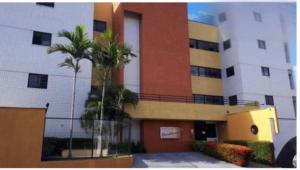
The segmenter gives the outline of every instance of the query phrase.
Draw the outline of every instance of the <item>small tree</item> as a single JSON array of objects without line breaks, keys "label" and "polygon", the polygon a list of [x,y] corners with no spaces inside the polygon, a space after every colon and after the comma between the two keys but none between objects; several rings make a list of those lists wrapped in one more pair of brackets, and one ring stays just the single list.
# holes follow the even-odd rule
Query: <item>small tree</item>
[{"label": "small tree", "polygon": [[106,87],[110,81],[111,75],[113,71],[122,67],[126,64],[130,62],[130,57],[135,57],[130,48],[123,44],[118,41],[111,31],[106,31],[94,40],[92,47],[92,59],[94,66],[98,71],[99,75],[98,79],[100,82],[99,88],[98,88],[101,93],[101,99],[96,103],[90,104],[99,109],[99,114],[97,118],[100,120],[99,131],[100,135],[99,136],[98,146],[102,147],[101,146],[101,138],[103,122],[103,117],[105,105],[104,106]]},{"label": "small tree", "polygon": [[52,46],[48,48],[48,54],[56,52],[59,52],[63,54],[67,54],[68,56],[65,60],[65,61],[60,64],[59,63],[59,67],[66,67],[71,69],[74,71],[73,82],[72,93],[71,114],[71,123],[70,136],[69,153],[69,157],[72,157],[72,148],[73,128],[73,124],[74,110],[76,91],[76,81],[78,72],[80,72],[80,66],[79,64],[80,60],[85,59],[91,59],[90,56],[90,49],[92,44],[87,34],[83,25],[79,25],[75,27],[75,32],[71,32],[64,30],[58,33],[58,37],[65,38],[69,39],[69,44],[55,44]]}]

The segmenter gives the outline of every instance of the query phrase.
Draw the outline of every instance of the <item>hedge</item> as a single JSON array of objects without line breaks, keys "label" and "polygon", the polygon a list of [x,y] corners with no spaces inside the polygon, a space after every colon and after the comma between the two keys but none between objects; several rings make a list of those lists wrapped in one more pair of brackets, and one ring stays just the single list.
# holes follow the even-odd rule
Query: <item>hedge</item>
[{"label": "hedge", "polygon": [[262,141],[248,141],[238,140],[234,140],[232,141],[227,141],[224,143],[236,144],[245,146],[251,148],[253,151],[253,153],[251,157],[251,160],[256,162],[274,166],[275,162],[274,151],[274,146],[272,142]]},{"label": "hedge", "polygon": [[229,162],[233,163],[239,166],[247,166],[251,155],[252,151],[250,148],[243,146],[224,143],[209,142],[203,141],[195,141],[193,145],[194,150],[202,152],[210,156]]}]

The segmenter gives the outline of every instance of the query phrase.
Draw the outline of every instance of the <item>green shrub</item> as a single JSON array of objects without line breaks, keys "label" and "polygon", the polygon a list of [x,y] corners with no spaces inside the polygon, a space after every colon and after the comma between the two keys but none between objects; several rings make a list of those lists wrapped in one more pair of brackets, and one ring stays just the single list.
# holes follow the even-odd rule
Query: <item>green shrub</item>
[{"label": "green shrub", "polygon": [[202,141],[198,140],[200,141],[195,141],[193,144],[193,149],[194,151],[198,151],[202,152],[203,150],[204,145],[206,142],[207,141]]},{"label": "green shrub", "polygon": [[194,144],[194,148],[196,151],[200,151],[210,156],[229,162],[233,163],[239,166],[247,166],[251,155],[252,151],[250,148],[243,146],[230,144],[222,143],[199,141],[195,141]]},{"label": "green shrub", "polygon": [[226,143],[235,144],[246,146],[252,149],[253,151],[253,153],[251,157],[251,160],[256,162],[265,164],[272,165],[272,167],[275,163],[274,150],[274,146],[272,142],[262,141],[248,141],[237,140],[233,141],[226,141]]}]

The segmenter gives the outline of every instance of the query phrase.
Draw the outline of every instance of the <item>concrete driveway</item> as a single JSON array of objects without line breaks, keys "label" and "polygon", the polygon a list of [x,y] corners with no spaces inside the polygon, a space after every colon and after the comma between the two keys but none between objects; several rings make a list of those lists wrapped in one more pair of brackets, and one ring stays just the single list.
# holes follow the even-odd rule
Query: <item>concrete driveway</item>
[{"label": "concrete driveway", "polygon": [[240,168],[240,167],[233,164],[218,160],[196,152],[183,152],[179,153],[155,153],[139,154],[135,154],[134,157],[134,163],[133,167],[136,168],[176,168],[174,167],[183,168]]}]

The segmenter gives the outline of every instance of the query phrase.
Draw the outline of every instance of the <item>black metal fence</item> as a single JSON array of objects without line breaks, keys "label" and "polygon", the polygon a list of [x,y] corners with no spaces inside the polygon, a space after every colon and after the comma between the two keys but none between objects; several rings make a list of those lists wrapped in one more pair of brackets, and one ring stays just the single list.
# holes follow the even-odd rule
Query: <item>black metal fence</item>
[{"label": "black metal fence", "polygon": [[[45,118],[45,126],[43,139],[42,156],[42,160],[76,159],[91,159],[96,158],[111,157],[121,155],[125,155],[130,154],[130,123],[122,122],[111,121],[89,120],[82,120],[79,118],[51,118],[47,117],[49,118]],[[73,123],[73,130],[71,134],[71,129]]]},{"label": "black metal fence", "polygon": [[192,96],[183,96],[167,95],[151,94],[139,93],[138,95],[140,100],[156,101],[175,102],[193,103],[198,104],[205,104],[224,105],[251,105],[253,106],[260,105],[257,101],[245,100],[233,100],[231,101],[227,99],[224,99],[210,100],[206,97],[203,97],[203,99],[198,98],[200,97]]}]

